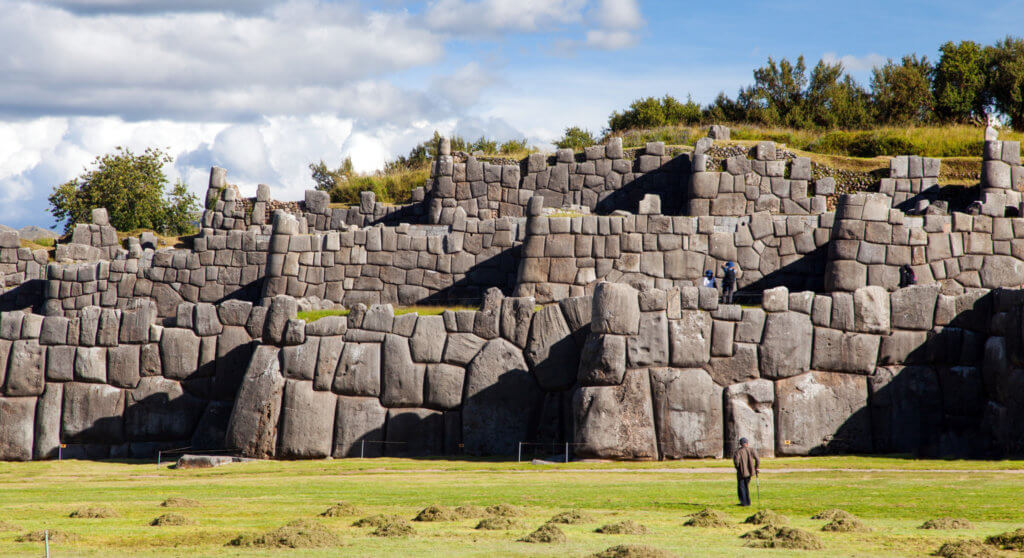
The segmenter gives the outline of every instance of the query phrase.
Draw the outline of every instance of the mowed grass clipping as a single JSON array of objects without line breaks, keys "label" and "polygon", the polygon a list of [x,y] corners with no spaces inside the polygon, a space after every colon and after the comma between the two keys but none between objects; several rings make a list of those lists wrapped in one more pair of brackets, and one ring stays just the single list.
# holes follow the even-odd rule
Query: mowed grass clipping
[{"label": "mowed grass clipping", "polygon": [[[577,463],[537,466],[497,460],[452,460],[355,459],[296,462],[252,462],[205,470],[176,470],[149,463],[82,462],[0,463],[0,517],[16,528],[0,532],[0,556],[43,555],[43,544],[36,534],[46,530],[61,535],[50,547],[53,556],[438,556],[589,556],[616,546],[643,545],[681,556],[745,556],[780,556],[792,551],[777,548],[751,549],[742,535],[759,527],[741,522],[758,510],[735,506],[735,476],[726,460],[642,463]],[[811,554],[853,556],[928,556],[950,541],[979,541],[1024,527],[1021,462],[917,461],[893,458],[840,458],[763,459],[760,479],[762,506],[789,518],[789,526],[814,535],[823,547]],[[316,543],[303,548],[263,544],[231,546],[233,540],[244,542],[274,534],[287,525],[316,526]],[[821,530],[828,520],[810,517],[833,507],[847,511],[871,526],[871,532],[833,532]],[[587,520],[556,525],[566,537],[533,537],[557,542],[521,543],[556,515],[569,510]],[[689,516],[706,508],[721,512],[726,518],[725,527],[683,527]],[[966,518],[976,527],[971,530],[919,529],[926,520],[944,517]],[[354,521],[379,514],[414,529],[379,531],[380,525],[354,526]],[[428,506],[461,511],[451,521],[411,521]],[[595,532],[601,526],[629,521],[646,527],[646,534],[606,534]],[[104,506],[117,510],[117,517],[82,519],[68,517],[71,510]],[[509,529],[475,529],[482,520],[497,512],[513,515]],[[155,517],[177,512],[195,522],[190,525],[149,526]],[[160,504],[171,498],[186,498],[198,504],[174,512]],[[353,506],[359,515],[320,515],[340,502]]]}]

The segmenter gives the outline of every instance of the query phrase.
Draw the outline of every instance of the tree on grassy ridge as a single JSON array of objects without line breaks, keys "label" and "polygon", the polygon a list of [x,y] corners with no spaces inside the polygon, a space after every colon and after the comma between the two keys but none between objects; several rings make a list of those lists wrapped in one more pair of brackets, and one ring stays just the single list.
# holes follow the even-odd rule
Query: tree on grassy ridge
[{"label": "tree on grassy ridge", "polygon": [[555,145],[560,148],[580,149],[597,144],[598,140],[592,135],[590,131],[577,126],[566,127],[563,137],[555,141]]},{"label": "tree on grassy ridge", "polygon": [[910,124],[922,124],[932,119],[934,102],[932,94],[930,77],[932,72],[932,67],[926,56],[919,58],[915,54],[904,56],[898,64],[890,59],[881,67],[875,67],[872,71],[871,86],[876,117],[879,122],[901,125]]},{"label": "tree on grassy ridge", "polygon": [[640,98],[633,101],[628,109],[622,112],[614,111],[609,119],[609,129],[613,132],[630,129],[645,128],[651,128],[669,125],[696,123],[700,121],[702,114],[701,107],[689,97],[685,103],[681,102],[672,96],[667,94],[660,99],[653,97]]},{"label": "tree on grassy ridge", "polygon": [[186,185],[180,181],[173,186],[169,192],[165,191],[168,181],[162,166],[174,160],[161,149],[149,147],[142,154],[135,154],[129,148],[117,147],[114,152],[94,158],[94,168],[63,184],[56,186],[49,197],[50,212],[59,223],[63,223],[65,232],[69,232],[75,224],[91,222],[91,211],[96,208],[107,208],[111,225],[122,231],[150,229],[169,234],[184,234],[193,230],[199,204],[196,196],[188,192]]},{"label": "tree on grassy ridge", "polygon": [[870,125],[872,121],[869,108],[870,94],[860,86],[846,73],[842,63],[830,63],[820,60],[811,73],[810,82],[805,95],[806,114],[814,125],[826,128],[841,128],[848,129],[863,128]]},{"label": "tree on grassy ridge", "polygon": [[989,89],[997,109],[1008,117],[1013,127],[1018,130],[1024,130],[1024,39],[1008,36],[989,49],[990,55]]},{"label": "tree on grassy ridge", "polygon": [[788,126],[798,128],[808,127],[809,121],[803,111],[805,89],[808,83],[804,58],[801,54],[795,64],[784,58],[777,63],[770,56],[766,65],[754,70],[754,84],[740,91],[737,102],[744,108],[748,120],[771,126]]},{"label": "tree on grassy ridge", "polygon": [[960,43],[946,42],[940,48],[941,55],[934,69],[932,86],[936,116],[947,122],[967,122],[974,118],[983,117],[991,100],[987,84],[986,71],[990,52],[986,48],[972,41],[961,41]]}]

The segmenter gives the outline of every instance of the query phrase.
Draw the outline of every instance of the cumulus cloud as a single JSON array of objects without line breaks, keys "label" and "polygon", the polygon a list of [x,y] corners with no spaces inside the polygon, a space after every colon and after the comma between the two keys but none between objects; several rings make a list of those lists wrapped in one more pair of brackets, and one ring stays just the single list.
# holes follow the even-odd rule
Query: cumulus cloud
[{"label": "cumulus cloud", "polygon": [[433,29],[467,35],[491,34],[508,31],[521,32],[530,32],[547,29],[582,20],[582,11],[586,4],[586,0],[433,0],[428,6],[425,12],[424,23]]},{"label": "cumulus cloud", "polygon": [[556,45],[557,50],[570,55],[582,48],[605,50],[620,50],[634,46],[639,41],[639,30],[646,25],[637,0],[598,0],[587,8],[584,18],[587,26],[583,39],[562,39]]},{"label": "cumulus cloud", "polygon": [[826,52],[821,59],[827,63],[833,64],[837,62],[841,62],[848,73],[855,74],[864,73],[877,66],[883,66],[886,62],[886,58],[881,55],[876,53],[872,53],[862,56],[847,55],[839,56],[834,52]]},{"label": "cumulus cloud", "polygon": [[229,11],[241,13],[247,13],[260,11],[273,4],[279,0],[223,0],[213,3],[208,0],[41,0],[42,3],[48,4],[75,12],[88,14],[103,13],[145,13],[199,11]]}]

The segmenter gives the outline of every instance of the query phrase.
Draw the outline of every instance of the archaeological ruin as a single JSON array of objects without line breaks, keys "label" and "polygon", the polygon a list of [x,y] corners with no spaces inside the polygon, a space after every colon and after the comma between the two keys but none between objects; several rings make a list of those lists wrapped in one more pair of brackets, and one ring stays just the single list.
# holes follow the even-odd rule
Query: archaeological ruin
[{"label": "archaeological ruin", "polygon": [[[517,455],[521,442],[568,448],[574,458],[661,459],[727,456],[743,435],[764,455],[859,453],[996,457],[1024,454],[1024,217],[1020,217],[1024,176],[1019,145],[987,132],[980,183],[966,200],[943,196],[939,160],[914,156],[892,157],[889,172],[866,191],[846,192],[815,163],[768,141],[747,147],[728,141],[729,129],[717,126],[691,150],[656,143],[625,150],[620,139],[576,153],[564,149],[514,162],[452,152],[442,139],[429,181],[403,207],[380,203],[367,191],[356,207],[334,207],[325,192],[309,190],[301,202],[274,201],[265,185],[245,199],[223,169],[212,169],[200,231],[186,248],[161,248],[149,233],[121,241],[101,208],[51,254],[22,247],[18,232],[0,231],[0,460],[148,458],[170,448],[235,451],[244,456],[289,459],[362,456]],[[727,260],[739,267],[737,304],[722,304],[717,289],[699,286],[706,269],[720,274]],[[459,305],[436,315],[397,311],[410,305]],[[299,311],[326,310],[320,319],[299,319]],[[916,284],[900,280],[908,265]]]}]

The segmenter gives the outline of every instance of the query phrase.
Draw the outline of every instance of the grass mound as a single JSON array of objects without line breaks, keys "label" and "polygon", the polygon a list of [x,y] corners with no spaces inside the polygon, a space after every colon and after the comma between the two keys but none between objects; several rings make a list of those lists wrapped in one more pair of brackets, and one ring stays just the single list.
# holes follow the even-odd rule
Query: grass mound
[{"label": "grass mound", "polygon": [[113,509],[103,506],[89,506],[87,507],[79,508],[73,511],[69,515],[70,518],[93,519],[114,518],[119,516]]},{"label": "grass mound", "polygon": [[675,555],[663,550],[644,545],[638,545],[629,544],[614,546],[592,555],[592,558],[674,558]]},{"label": "grass mound", "polygon": [[306,519],[301,519],[289,523],[279,528],[260,536],[240,535],[228,543],[229,546],[252,547],[307,548],[320,548],[338,545],[340,541],[338,537],[324,526],[318,522]]},{"label": "grass mound", "polygon": [[831,521],[838,519],[854,519],[857,517],[841,509],[828,509],[817,513],[811,517],[811,519]]},{"label": "grass mound", "polygon": [[16,531],[20,529],[19,525],[6,521],[0,520],[0,532],[5,532]]},{"label": "grass mound", "polygon": [[1012,531],[988,537],[985,541],[986,544],[993,545],[1005,550],[1013,550],[1024,551],[1024,528],[1020,528]]},{"label": "grass mound", "polygon": [[822,542],[813,534],[803,530],[795,528],[767,525],[745,534],[740,537],[748,540],[745,546],[757,548],[779,548],[813,550],[822,549]]},{"label": "grass mound", "polygon": [[649,531],[647,527],[631,520],[626,520],[620,522],[607,524],[595,530],[595,532],[605,534],[617,534],[636,535],[645,534]]},{"label": "grass mound", "polygon": [[952,530],[963,529],[974,529],[973,525],[969,520],[962,518],[954,518],[945,517],[941,518],[933,519],[927,521],[918,528],[921,529]]},{"label": "grass mound", "polygon": [[372,533],[374,536],[391,538],[396,537],[405,537],[413,534],[415,529],[405,520],[400,519],[393,521],[389,521],[377,527]]},{"label": "grass mound", "polygon": [[151,521],[150,526],[178,526],[195,525],[196,521],[195,520],[183,515],[174,513],[169,513],[160,516]]},{"label": "grass mound", "polygon": [[435,505],[430,505],[419,512],[413,521],[425,522],[446,521],[452,521],[458,519],[459,515],[454,511],[446,507]]},{"label": "grass mound", "polygon": [[485,510],[486,513],[491,516],[502,517],[516,517],[524,515],[525,511],[520,507],[507,504],[498,504],[496,505],[488,506]]},{"label": "grass mound", "polygon": [[710,508],[706,508],[691,515],[689,520],[683,525],[697,527],[727,527],[726,515]]},{"label": "grass mound", "polygon": [[561,524],[579,524],[593,521],[592,517],[578,510],[571,510],[563,512],[557,514],[547,521],[548,523]]},{"label": "grass mound", "polygon": [[838,518],[829,522],[822,527],[822,531],[833,532],[869,532],[871,529],[859,519],[855,517],[848,518]]},{"label": "grass mound", "polygon": [[354,522],[352,526],[359,527],[369,527],[378,528],[388,523],[400,522],[404,519],[395,515],[390,515],[379,514],[362,518]]},{"label": "grass mound", "polygon": [[533,532],[519,540],[520,542],[535,543],[563,543],[567,542],[566,536],[562,530],[553,524],[546,523]]},{"label": "grass mound", "polygon": [[996,552],[989,547],[976,540],[958,540],[944,543],[933,555],[947,558],[988,558],[996,556]]},{"label": "grass mound", "polygon": [[[48,535],[48,540],[52,543],[63,543],[75,541],[79,538],[76,534],[58,530],[49,530]],[[15,542],[43,542],[47,540],[47,533],[42,530],[38,530],[27,533],[16,538]]]},{"label": "grass mound", "polygon": [[194,499],[179,497],[173,497],[165,500],[161,503],[161,507],[180,508],[188,508],[200,506],[200,502]]},{"label": "grass mound", "polygon": [[758,525],[784,525],[788,523],[788,518],[769,509],[759,510],[759,511],[745,519],[743,523]]},{"label": "grass mound", "polygon": [[454,513],[460,518],[472,518],[484,516],[486,513],[484,509],[478,506],[470,505],[462,505],[464,506],[459,506],[454,509]]},{"label": "grass mound", "polygon": [[357,513],[356,509],[353,505],[346,502],[339,502],[327,508],[324,512],[318,514],[322,517],[338,517],[355,515]]},{"label": "grass mound", "polygon": [[479,530],[506,530],[514,528],[518,526],[518,523],[507,517],[489,517],[491,518],[486,518],[480,521],[475,528]]}]

